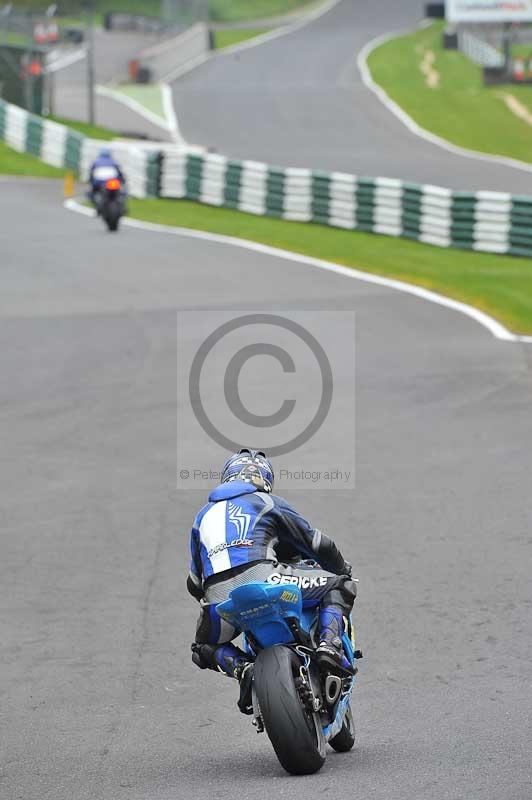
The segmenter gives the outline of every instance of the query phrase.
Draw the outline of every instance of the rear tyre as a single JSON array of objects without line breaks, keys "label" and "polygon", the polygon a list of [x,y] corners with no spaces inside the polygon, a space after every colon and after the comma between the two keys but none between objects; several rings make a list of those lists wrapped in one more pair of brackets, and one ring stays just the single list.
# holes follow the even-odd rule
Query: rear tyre
[{"label": "rear tyre", "polygon": [[286,771],[295,775],[313,774],[322,767],[325,760],[325,742],[318,713],[309,713],[302,705],[295,683],[295,678],[299,672],[300,662],[290,649],[282,646],[275,646],[260,652],[255,662],[254,675],[255,690],[265,728],[279,761]]},{"label": "rear tyre", "polygon": [[329,741],[329,743],[334,750],[338,752],[346,752],[352,749],[355,743],[356,734],[355,731],[355,726],[351,707],[349,707],[344,720],[342,728],[338,734]]},{"label": "rear tyre", "polygon": [[105,211],[104,219],[110,232],[115,232],[118,230],[121,214],[121,209],[119,205],[115,200],[109,203],[107,208]]}]

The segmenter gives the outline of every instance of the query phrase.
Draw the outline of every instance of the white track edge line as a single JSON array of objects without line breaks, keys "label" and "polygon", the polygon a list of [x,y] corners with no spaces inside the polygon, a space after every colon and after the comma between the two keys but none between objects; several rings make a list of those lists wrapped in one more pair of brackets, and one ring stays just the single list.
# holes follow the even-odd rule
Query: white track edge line
[{"label": "white track edge line", "polygon": [[212,58],[212,54],[209,52],[203,53],[190,59],[186,62],[178,67],[173,69],[162,77],[162,80],[166,83],[170,83],[189,73],[199,66],[200,66],[208,61]]},{"label": "white track edge line", "polygon": [[214,53],[214,57],[226,56],[256,47],[273,40],[297,31],[312,23],[331,11],[337,5],[343,0],[328,0],[328,1],[309,12],[295,21],[290,23],[278,26],[273,30],[236,44],[219,50]]},{"label": "white track edge line", "polygon": [[411,133],[430,143],[456,155],[493,164],[497,164],[527,172],[532,172],[532,164],[508,157],[489,154],[474,150],[467,149],[453,144],[442,137],[436,135],[418,125],[387,93],[380,85],[375,82],[371,74],[367,61],[371,53],[378,47],[393,39],[410,34],[411,30],[400,30],[381,35],[373,39],[364,46],[357,56],[357,65],[364,84],[382,103],[387,109],[403,123]]},{"label": "white track edge line", "polygon": [[75,51],[59,56],[45,65],[44,72],[47,73],[53,73],[70,66],[85,58],[88,51],[87,47],[83,47]]},{"label": "white track edge line", "polygon": [[160,117],[147,109],[140,103],[133,99],[128,97],[120,92],[104,86],[98,85],[95,90],[99,96],[106,97],[124,105],[132,111],[163,130],[172,134],[174,133],[169,122],[164,120]]},{"label": "white track edge line", "polygon": [[78,202],[77,200],[71,198],[64,200],[63,205],[66,208],[82,215],[92,218],[96,218],[97,215],[95,210],[91,207],[85,206]]},{"label": "white track edge line", "polygon": [[160,86],[162,94],[163,108],[172,137],[176,143],[185,146],[187,143],[180,129],[178,120],[174,105],[171,87],[166,83],[162,83]]},{"label": "white track edge line", "polygon": [[171,114],[167,113],[168,118],[175,121],[176,141],[185,146],[187,142],[181,131],[173,99],[171,84],[200,66],[214,59],[232,54],[259,46],[272,40],[296,31],[315,21],[330,11],[343,0],[328,0],[327,2],[295,22],[268,32],[252,39],[218,51],[214,51],[195,57],[183,65],[171,71],[163,77],[163,84],[168,90],[168,96],[162,96],[165,103],[165,109],[171,110]]},{"label": "white track edge line", "polygon": [[171,83],[191,72],[198,67],[209,61],[231,55],[245,50],[254,48],[273,40],[297,31],[305,27],[326,14],[343,0],[328,0],[325,3],[294,22],[280,27],[246,41],[216,51],[212,51],[192,59],[184,65],[169,73],[164,78],[164,82]]},{"label": "white track edge line", "polygon": [[140,60],[148,59],[172,49],[179,49],[179,46],[193,38],[198,34],[198,27],[206,23],[198,22],[193,24],[181,31],[157,43],[149,45],[141,50],[139,57]]},{"label": "white track edge line", "polygon": [[180,146],[185,146],[188,144],[182,134],[174,107],[171,87],[166,83],[159,84],[161,90],[163,107],[166,121],[151,112],[137,101],[120,92],[104,86],[97,86],[96,90],[99,95],[107,97],[121,103],[153,124],[170,133],[174,143]]},{"label": "white track edge line", "polygon": [[[122,221],[127,226],[142,230],[179,236],[186,238],[197,239],[236,247],[302,264],[306,264],[356,280],[396,290],[436,304],[465,315],[484,327],[498,340],[517,343],[532,344],[532,336],[521,336],[513,333],[491,316],[469,305],[415,285],[358,270],[328,261],[235,237],[192,229],[169,226],[128,218]],[[72,211],[93,217],[93,210],[83,206],[73,199],[64,200],[64,207]]]}]

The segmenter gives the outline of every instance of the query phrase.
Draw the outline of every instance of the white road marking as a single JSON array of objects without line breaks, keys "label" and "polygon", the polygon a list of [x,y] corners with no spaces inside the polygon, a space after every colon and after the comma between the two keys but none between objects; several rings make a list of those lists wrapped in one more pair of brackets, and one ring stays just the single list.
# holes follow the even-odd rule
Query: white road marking
[{"label": "white road marking", "polygon": [[[109,98],[124,105],[131,110],[144,118],[154,125],[170,133],[174,139],[178,144],[184,144],[183,140],[174,138],[178,133],[178,129],[175,125],[177,121],[174,113],[174,119],[165,119],[150,111],[139,102],[118,91],[105,86],[97,85],[96,90],[98,95]],[[163,92],[163,105],[165,102],[165,97]],[[164,107],[165,113],[166,116],[166,107]]]},{"label": "white road marking", "polygon": [[177,143],[183,146],[187,144],[180,129],[173,102],[172,89],[167,83],[163,83],[161,87],[164,111],[173,140]]},{"label": "white road marking", "polygon": [[197,67],[207,62],[214,56],[209,52],[207,53],[196,56],[187,62],[172,70],[161,78],[167,83],[170,83],[176,80],[195,69]]},{"label": "white road marking", "polygon": [[85,58],[87,55],[87,48],[83,47],[73,52],[57,57],[46,64],[44,71],[46,73],[53,73],[62,69],[70,66]]},{"label": "white road marking", "polygon": [[[141,230],[167,234],[188,238],[197,239],[240,248],[289,261],[308,265],[367,283],[382,286],[405,293],[457,312],[469,317],[484,327],[497,339],[510,342],[532,344],[532,336],[521,336],[511,332],[491,316],[465,303],[457,301],[421,287],[404,282],[375,275],[324,260],[296,253],[256,242],[235,237],[211,233],[194,229],[182,228],[146,222],[126,217],[122,224]],[[64,200],[64,208],[93,217],[92,210],[79,204],[76,200]]]},{"label": "white road marking", "polygon": [[64,207],[68,209],[76,212],[85,216],[92,218],[96,218],[97,215],[95,209],[84,205],[73,199],[68,199],[63,202]]},{"label": "white road marking", "polygon": [[385,107],[401,121],[409,131],[418,137],[432,144],[456,155],[493,164],[499,164],[526,172],[532,172],[532,165],[509,157],[492,155],[460,147],[451,143],[447,140],[428,131],[420,126],[396,103],[389,96],[384,89],[373,80],[367,62],[370,55],[377,47],[393,39],[412,32],[405,30],[401,30],[378,36],[365,45],[358,55],[357,63],[363,82],[368,89],[375,94]]},{"label": "white road marking", "polygon": [[222,56],[229,55],[259,46],[263,44],[302,29],[331,11],[342,0],[329,0],[322,5],[301,17],[294,22],[278,27],[274,30],[226,48],[221,49],[214,54],[216,56]]}]

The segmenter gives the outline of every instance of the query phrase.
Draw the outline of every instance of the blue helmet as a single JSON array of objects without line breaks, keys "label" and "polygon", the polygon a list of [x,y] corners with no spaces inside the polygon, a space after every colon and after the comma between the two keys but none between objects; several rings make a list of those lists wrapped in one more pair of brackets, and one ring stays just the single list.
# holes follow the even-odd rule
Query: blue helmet
[{"label": "blue helmet", "polygon": [[112,153],[110,149],[108,148],[102,148],[99,152],[98,158],[107,159],[111,160],[112,158]]},{"label": "blue helmet", "polygon": [[238,480],[253,484],[261,491],[272,493],[274,482],[274,471],[271,463],[263,451],[254,450],[246,448],[242,448],[238,453],[231,456],[225,463],[222,469],[221,478],[221,483]]}]

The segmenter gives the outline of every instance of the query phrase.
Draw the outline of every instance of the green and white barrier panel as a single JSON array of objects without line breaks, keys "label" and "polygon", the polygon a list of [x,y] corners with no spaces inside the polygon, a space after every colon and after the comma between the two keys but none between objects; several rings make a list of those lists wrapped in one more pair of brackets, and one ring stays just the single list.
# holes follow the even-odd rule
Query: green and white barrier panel
[{"label": "green and white barrier panel", "polygon": [[19,107],[0,100],[0,139],[17,151],[30,153],[51,166],[72,170],[83,180],[87,180],[90,165],[100,150],[104,147],[109,149],[123,168],[128,180],[128,192],[135,197],[155,196],[159,194],[160,169],[161,158],[159,145],[118,141],[107,142],[88,138],[76,131],[59,124],[31,114]]},{"label": "green and white barrier panel", "polygon": [[103,146],[109,148],[127,175],[129,192],[134,197],[158,196],[193,200],[210,205],[236,209],[253,214],[405,238],[437,246],[532,257],[532,198],[494,192],[457,192],[430,185],[418,185],[387,178],[364,178],[337,172],[329,173],[293,168],[277,168],[253,161],[237,161],[215,154],[207,154],[196,148],[182,148],[151,143],[118,141],[106,142],[90,139],[66,127],[30,114],[23,109],[0,100],[0,139],[18,151],[31,153],[50,165],[71,169],[86,181],[90,164]]},{"label": "green and white barrier panel", "polygon": [[197,154],[167,150],[164,155],[161,179],[161,197],[192,199],[199,202],[287,220],[318,223],[328,226],[406,238],[441,247],[450,247],[494,253],[532,256],[532,198],[494,192],[465,193],[428,185],[423,186],[385,178],[364,178],[341,173],[327,173],[295,168],[275,168],[253,161],[235,161],[216,154]]}]

